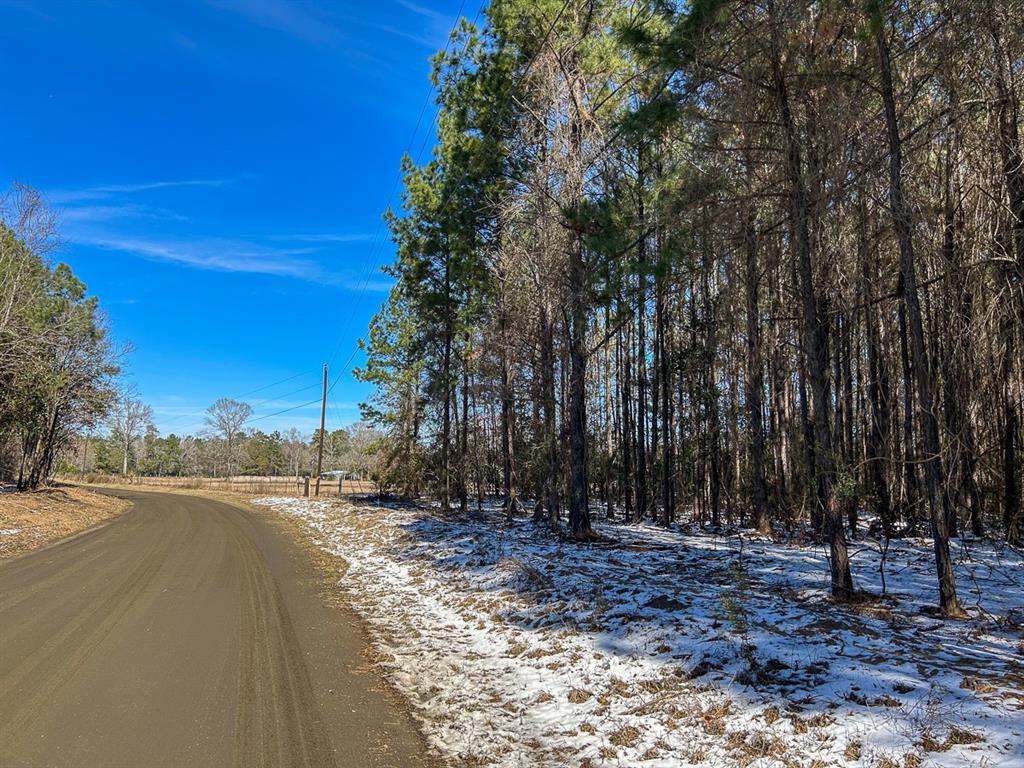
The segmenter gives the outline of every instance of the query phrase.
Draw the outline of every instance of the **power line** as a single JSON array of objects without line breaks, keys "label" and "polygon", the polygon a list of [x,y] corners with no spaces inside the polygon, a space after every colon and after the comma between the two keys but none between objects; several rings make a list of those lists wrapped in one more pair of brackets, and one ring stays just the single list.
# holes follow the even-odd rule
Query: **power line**
[{"label": "power line", "polygon": [[[238,400],[249,395],[264,391],[304,376],[309,375],[309,371],[305,371],[253,389],[229,399]],[[169,416],[160,420],[164,422],[179,422],[186,419],[198,419],[205,418],[207,412],[203,410]],[[251,407],[255,408],[272,401],[289,397],[309,389],[316,385],[302,387],[285,394],[263,399]],[[256,419],[250,419],[246,422]]]},{"label": "power line", "polygon": [[[540,54],[547,44],[553,31],[569,6],[571,0],[564,0],[563,4],[549,25],[542,40],[529,60],[520,78],[520,82],[528,76]],[[385,241],[383,219],[379,224],[374,246],[371,251],[374,256],[370,268],[364,276],[357,293],[365,293],[371,277],[378,269]],[[428,107],[436,89],[436,85],[432,82],[420,110],[404,154],[410,156]],[[247,419],[245,423],[251,423],[274,417],[316,404],[321,400],[313,400],[272,413]],[[302,372],[240,394],[232,399],[239,399],[297,379],[308,372]],[[442,57],[446,54],[455,38],[466,0],[462,1],[442,52]],[[350,355],[327,390],[329,395],[348,371],[358,352],[358,345]],[[402,174],[398,173],[387,202],[387,208],[391,207],[402,182]],[[336,358],[344,339],[344,333],[338,335],[338,339],[329,359],[332,364]],[[423,139],[415,161],[419,165],[429,139],[429,133]],[[442,106],[438,104],[431,122],[436,129]],[[355,313],[354,302],[344,327],[350,326]],[[311,389],[314,384],[278,397],[286,397]],[[335,402],[332,397],[332,406],[340,427],[341,419]],[[472,24],[476,24],[483,9],[482,4],[474,17]],[[267,398],[256,405],[268,402],[276,398]],[[172,418],[190,418],[189,414]],[[195,413],[194,417],[201,417],[203,413]],[[510,95],[515,88],[509,88]]]},{"label": "power line", "polygon": [[317,404],[321,403],[321,398],[317,398],[317,399],[298,405],[291,407],[269,414],[249,419],[245,423],[250,423],[258,421],[287,413]]},{"label": "power line", "polygon": [[[365,293],[371,277],[377,271],[385,239],[383,236],[384,225],[383,220],[378,225],[378,229],[375,239],[376,243],[371,252],[376,254],[371,266],[361,281],[357,294]],[[436,88],[432,81],[425,97],[404,154],[411,155],[425,115]],[[304,376],[308,372],[302,372],[240,394],[231,399],[238,399],[261,392]],[[446,40],[441,56],[446,54],[454,38],[466,4],[466,0],[461,0],[455,20]],[[245,423],[251,423],[307,407],[310,402],[272,413],[247,419]],[[328,391],[332,391],[353,362],[357,348],[349,357],[342,369],[336,376]],[[387,207],[391,207],[402,181],[402,176],[400,172],[396,178],[387,202]],[[280,396],[265,399],[255,406],[311,389],[315,384]],[[345,337],[340,333],[338,339],[329,359],[332,364],[335,360]],[[191,414],[182,414],[172,417],[172,420],[204,417],[204,411]],[[354,302],[345,326],[350,326],[355,312]],[[425,137],[416,161],[422,153],[430,134]],[[440,110],[440,105],[432,120],[435,124]],[[474,25],[482,10],[482,5],[474,18]],[[341,420],[336,407],[334,408],[340,425]]]},{"label": "power line", "polygon": [[288,382],[307,374],[309,372],[302,372],[278,381],[249,391],[237,396],[231,399],[240,399],[249,395],[257,393],[278,385]]},{"label": "power line", "polygon": [[251,406],[254,410],[255,409],[267,403],[277,400],[283,400],[296,394],[307,391],[319,386],[319,384],[315,383],[290,392],[285,394],[279,395],[269,398],[267,398]]},{"label": "power line", "polygon": [[[356,294],[364,293],[371,276],[378,270],[380,255],[385,243],[383,214],[374,238],[375,245],[371,246],[371,252],[374,256],[371,267],[364,277]],[[418,116],[414,129],[409,139],[404,155],[411,155],[416,138],[424,116],[436,89],[435,83],[431,82]],[[344,333],[350,325],[355,313],[355,305],[353,301],[350,313],[343,327],[345,330],[338,334],[338,339],[329,359],[329,364],[333,365],[344,342]],[[455,20],[446,40],[441,56],[446,54],[454,38],[467,0],[461,0]],[[399,171],[387,201],[386,208],[391,207],[402,182],[402,175]],[[335,378],[335,384],[346,373],[354,355],[353,355]],[[479,15],[483,6],[480,7],[474,19],[474,24]],[[436,121],[437,113],[435,113],[432,123]]]},{"label": "power line", "polygon": [[[568,8],[571,0],[564,0],[563,4],[549,25],[540,43],[530,58],[524,70],[519,79],[520,83],[525,80],[528,76],[540,54],[546,46],[552,33]],[[380,253],[383,247],[383,239],[375,250],[377,255],[374,259],[372,268],[367,274],[364,282],[364,286],[368,282],[370,274],[378,268],[380,257]],[[353,360],[358,350],[358,346],[353,351],[345,365],[336,377],[334,382],[330,387],[329,391],[334,388]],[[448,47],[455,34],[456,28],[454,25],[449,35],[449,39],[442,53],[442,56],[447,53]],[[419,165],[420,159],[425,148],[427,137],[425,136],[419,152],[416,159],[416,164]],[[442,106],[438,103],[432,122],[436,126]],[[396,191],[401,181],[401,174],[397,179],[388,204],[389,207]],[[510,87],[506,99],[506,107],[511,101],[511,95],[515,92],[515,87]],[[475,25],[484,6],[481,6],[474,18],[474,25]],[[433,83],[427,97],[428,102],[434,90],[435,87]],[[339,347],[342,338],[339,335]],[[405,154],[409,154],[408,148]],[[455,21],[457,26],[458,20]]]}]

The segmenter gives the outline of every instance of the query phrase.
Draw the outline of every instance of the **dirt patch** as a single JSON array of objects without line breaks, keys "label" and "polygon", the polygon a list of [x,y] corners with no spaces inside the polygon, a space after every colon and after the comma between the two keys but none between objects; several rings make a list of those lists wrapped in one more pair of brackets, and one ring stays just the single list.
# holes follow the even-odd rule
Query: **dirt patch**
[{"label": "dirt patch", "polygon": [[28,492],[0,492],[0,559],[13,557],[42,547],[73,535],[118,516],[130,507],[129,502],[106,495],[94,493],[78,487],[66,486],[55,486]]}]

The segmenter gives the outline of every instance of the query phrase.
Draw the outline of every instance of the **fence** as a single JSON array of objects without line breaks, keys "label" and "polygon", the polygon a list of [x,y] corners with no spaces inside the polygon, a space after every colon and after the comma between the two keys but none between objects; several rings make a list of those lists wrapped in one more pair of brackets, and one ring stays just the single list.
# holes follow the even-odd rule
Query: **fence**
[{"label": "fence", "polygon": [[[62,481],[120,485],[127,484],[144,487],[226,491],[257,495],[278,496],[303,496],[307,491],[312,496],[315,492],[315,478],[238,476],[226,478],[188,477],[163,477],[106,475],[87,473],[83,475],[74,475],[58,478]],[[377,492],[377,487],[373,482],[357,480],[322,480],[320,484],[320,496],[338,496],[355,493],[359,494]]]}]

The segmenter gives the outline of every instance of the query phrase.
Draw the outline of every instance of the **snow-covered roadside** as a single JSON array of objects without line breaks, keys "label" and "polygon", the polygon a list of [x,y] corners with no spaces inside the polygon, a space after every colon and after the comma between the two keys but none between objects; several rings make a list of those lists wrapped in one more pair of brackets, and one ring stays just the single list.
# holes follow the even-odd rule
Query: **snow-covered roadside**
[{"label": "snow-covered roadside", "polygon": [[[597,525],[613,545],[565,545],[527,522],[505,528],[495,510],[479,516],[442,518],[434,509],[350,505],[342,502],[265,498],[255,502],[303,519],[317,544],[349,562],[344,586],[372,628],[395,683],[410,699],[435,747],[462,765],[527,766],[602,765],[811,766],[1024,766],[1024,560],[1018,552],[978,542],[958,551],[958,577],[964,599],[976,617],[968,622],[943,622],[920,610],[934,602],[931,553],[927,541],[893,543],[887,557],[888,599],[856,609],[838,609],[826,598],[824,552],[813,548],[643,526]],[[853,561],[859,586],[879,591],[878,551],[866,544]]]}]

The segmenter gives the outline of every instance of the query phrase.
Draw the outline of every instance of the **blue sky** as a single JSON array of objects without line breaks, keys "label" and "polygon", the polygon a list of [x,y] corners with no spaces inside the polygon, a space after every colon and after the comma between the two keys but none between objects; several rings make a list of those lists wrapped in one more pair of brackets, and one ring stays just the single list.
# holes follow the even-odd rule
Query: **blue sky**
[{"label": "blue sky", "polygon": [[[387,280],[374,265],[392,260],[393,250],[379,222],[396,184],[401,154],[411,145],[414,155],[430,147],[432,102],[414,139],[414,130],[429,86],[429,56],[443,45],[459,11],[473,19],[481,0],[388,0],[314,3],[295,0],[64,0],[0,0],[0,88],[5,115],[0,122],[0,185],[21,180],[41,190],[60,214],[63,245],[56,258],[70,264],[101,302],[116,340],[135,347],[127,360],[128,379],[151,406],[162,433],[200,430],[204,408],[219,396],[244,396],[260,416],[316,399],[323,362],[341,370],[386,294]],[[328,410],[329,428],[353,422],[368,391],[345,372],[333,390]],[[320,408],[312,406],[251,423],[260,429],[314,428]]]}]

